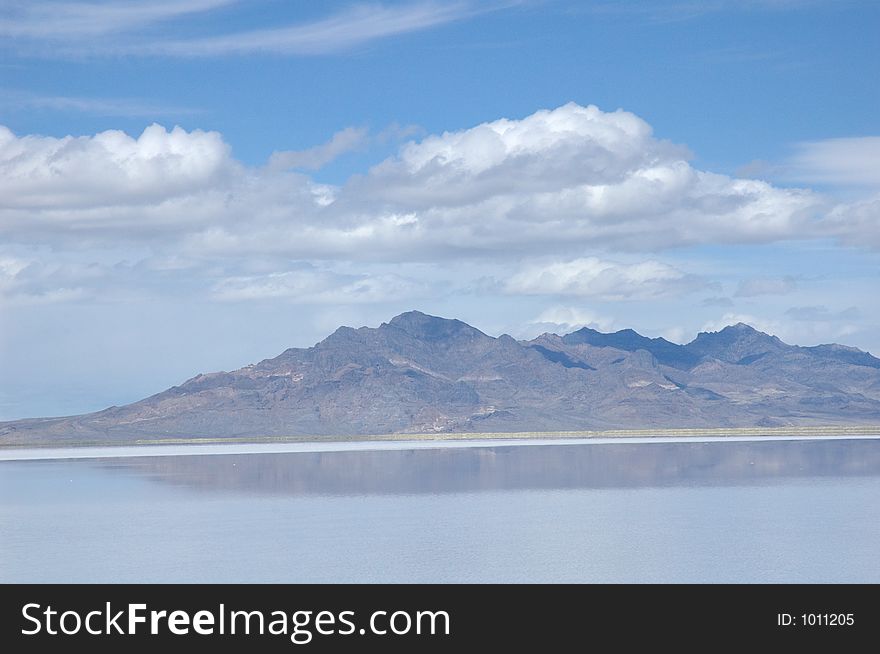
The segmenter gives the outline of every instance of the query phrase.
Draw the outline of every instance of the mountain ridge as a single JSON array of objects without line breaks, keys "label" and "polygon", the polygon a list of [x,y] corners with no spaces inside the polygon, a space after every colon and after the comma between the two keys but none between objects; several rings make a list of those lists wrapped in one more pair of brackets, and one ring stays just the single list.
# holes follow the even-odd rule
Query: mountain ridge
[{"label": "mountain ridge", "polygon": [[341,327],[310,348],[289,348],[275,357],[234,370],[201,374],[138,402],[78,416],[0,422],[0,445],[73,442],[85,440],[127,442],[141,439],[211,437],[325,436],[354,437],[373,434],[500,432],[665,428],[784,426],[880,422],[880,359],[858,349],[836,344],[803,347],[789,344],[742,323],[714,332],[701,332],[687,345],[643,336],[630,329],[606,334],[586,327],[562,336],[548,333],[520,342],[507,335],[493,337],[462,321],[408,311],[375,328]]}]

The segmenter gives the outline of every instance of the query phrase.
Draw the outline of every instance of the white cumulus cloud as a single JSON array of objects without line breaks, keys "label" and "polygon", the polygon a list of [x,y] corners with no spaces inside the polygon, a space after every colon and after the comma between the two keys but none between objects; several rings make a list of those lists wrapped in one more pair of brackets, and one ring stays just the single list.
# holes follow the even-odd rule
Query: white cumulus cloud
[{"label": "white cumulus cloud", "polygon": [[[0,228],[11,240],[35,238],[34,231],[56,244],[62,238],[160,239],[191,254],[222,256],[271,253],[292,258],[414,260],[449,257],[573,252],[588,247],[638,251],[700,243],[761,242],[806,237],[819,230],[814,223],[823,201],[809,191],[776,188],[763,182],[730,178],[691,168],[683,149],[652,137],[649,124],[632,114],[570,104],[518,120],[505,119],[404,144],[398,154],[338,188],[319,184],[307,176],[279,170],[279,166],[248,168],[236,161],[219,133],[150,126],[137,139],[113,130],[90,137],[18,137],[4,127],[0,132]],[[357,132],[346,134],[310,152],[278,154],[278,165],[318,165],[358,140]]]},{"label": "white cumulus cloud", "polygon": [[223,224],[236,223],[247,232],[267,223],[293,225],[289,218],[326,201],[330,190],[299,175],[247,169],[232,157],[230,148],[218,133],[198,130],[188,132],[178,127],[169,130],[155,124],[148,127],[136,138],[115,130],[79,137],[18,136],[0,125],[0,233],[10,242],[76,247],[98,240],[109,247],[132,241],[163,241],[168,246],[177,247],[182,232],[190,236],[203,231],[209,234]]},{"label": "white cumulus cloud", "polygon": [[[502,119],[405,143],[397,154],[340,185],[328,185],[286,167],[316,167],[365,138],[359,130],[343,130],[327,143],[306,151],[278,153],[269,165],[249,167],[236,160],[220,133],[150,125],[138,136],[110,130],[90,136],[20,136],[0,126],[0,234],[5,252],[30,251],[65,253],[65,261],[79,261],[77,252],[137,252],[130,258],[146,262],[128,270],[125,284],[161,271],[149,261],[186,261],[189,276],[215,285],[213,297],[331,297],[325,291],[300,289],[300,276],[285,263],[256,275],[243,263],[261,258],[288,263],[312,262],[327,270],[342,262],[420,263],[458,261],[508,265],[527,256],[531,262],[500,285],[508,293],[606,299],[662,297],[700,287],[702,279],[644,254],[633,263],[583,253],[655,252],[665,247],[837,237],[862,246],[880,246],[877,200],[835,205],[810,190],[778,188],[761,181],[738,179],[693,168],[685,149],[654,137],[648,123],[631,113],[570,104],[517,119]],[[344,297],[370,297],[369,283],[352,279]],[[746,283],[739,295],[778,292],[781,287]],[[79,288],[78,278],[63,284],[58,273],[59,288]]]},{"label": "white cumulus cloud", "polygon": [[338,207],[352,211],[369,207],[372,214],[411,214],[415,220],[397,236],[411,248],[428,241],[444,248],[496,250],[553,248],[562,244],[592,244],[624,250],[649,250],[662,247],[711,242],[762,242],[797,237],[814,231],[812,223],[824,203],[810,191],[776,188],[762,181],[737,179],[698,170],[687,163],[687,150],[655,138],[648,123],[626,111],[607,112],[571,103],[553,110],[539,111],[521,120],[503,119],[464,130],[436,135],[404,147],[399,154],[349,182],[340,193]]},{"label": "white cumulus cloud", "polygon": [[60,138],[33,136],[19,137],[0,125],[0,208],[37,211],[50,209],[72,211],[110,206],[154,206],[170,198],[189,195],[217,186],[228,176],[242,171],[231,159],[228,146],[217,132],[187,131],[177,127],[169,131],[153,123],[137,139],[115,130],[101,132],[92,137],[66,137]]}]

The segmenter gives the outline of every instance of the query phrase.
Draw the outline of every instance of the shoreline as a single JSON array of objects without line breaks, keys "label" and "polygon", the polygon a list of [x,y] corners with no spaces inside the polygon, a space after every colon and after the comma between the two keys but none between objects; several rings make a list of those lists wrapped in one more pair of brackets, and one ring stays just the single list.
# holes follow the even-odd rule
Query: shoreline
[{"label": "shoreline", "polygon": [[144,440],[119,443],[98,443],[14,445],[0,445],[0,462],[45,460],[241,454],[255,454],[393,450],[531,446],[539,445],[685,443],[739,442],[807,440],[849,440],[880,439],[880,426],[865,426],[840,427],[755,428],[620,430],[565,432],[402,434],[366,436],[354,438],[330,437],[279,437],[259,439],[249,438],[205,438]]}]

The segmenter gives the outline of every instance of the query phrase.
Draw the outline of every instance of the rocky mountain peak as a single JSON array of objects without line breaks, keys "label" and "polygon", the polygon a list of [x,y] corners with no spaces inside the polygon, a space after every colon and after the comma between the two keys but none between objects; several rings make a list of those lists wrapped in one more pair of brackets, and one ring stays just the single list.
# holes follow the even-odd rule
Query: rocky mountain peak
[{"label": "rocky mountain peak", "polygon": [[429,342],[465,337],[473,338],[478,337],[490,338],[479,330],[457,319],[449,319],[433,316],[413,310],[401,314],[392,318],[390,322],[381,324],[380,329],[386,329],[391,328],[398,329],[417,339]]},{"label": "rocky mountain peak", "polygon": [[739,323],[725,327],[719,331],[713,332],[700,332],[694,340],[685,346],[692,352],[700,356],[710,357],[735,363],[756,360],[756,357],[793,348],[776,337],[760,331],[744,323]]},{"label": "rocky mountain peak", "polygon": [[769,339],[778,339],[774,336],[762,332],[743,322],[739,322],[732,325],[728,325],[718,331],[710,332],[699,332],[695,340],[708,339],[734,339],[758,337],[763,337]]},{"label": "rocky mountain peak", "polygon": [[630,352],[641,350],[649,352],[661,363],[677,368],[688,368],[694,366],[700,360],[698,356],[690,352],[683,346],[673,343],[662,338],[648,338],[631,329],[626,329],[611,333],[603,333],[586,327],[562,337],[563,342],[567,345],[587,344],[599,347],[608,347]]}]

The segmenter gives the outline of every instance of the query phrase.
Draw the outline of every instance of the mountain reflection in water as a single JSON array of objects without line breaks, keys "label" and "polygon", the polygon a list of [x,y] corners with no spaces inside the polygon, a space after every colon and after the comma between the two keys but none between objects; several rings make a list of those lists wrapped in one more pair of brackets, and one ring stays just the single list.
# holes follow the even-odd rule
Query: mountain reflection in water
[{"label": "mountain reflection in water", "polygon": [[603,488],[730,485],[752,484],[784,477],[829,477],[872,476],[880,474],[880,439],[851,440],[816,440],[797,441],[679,442],[548,445],[407,450],[357,451],[152,457],[99,460],[100,467],[132,473],[157,481],[197,489],[293,495],[433,494],[492,490]]}]

